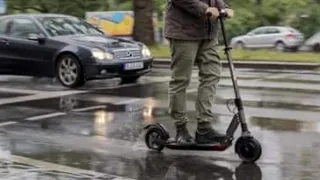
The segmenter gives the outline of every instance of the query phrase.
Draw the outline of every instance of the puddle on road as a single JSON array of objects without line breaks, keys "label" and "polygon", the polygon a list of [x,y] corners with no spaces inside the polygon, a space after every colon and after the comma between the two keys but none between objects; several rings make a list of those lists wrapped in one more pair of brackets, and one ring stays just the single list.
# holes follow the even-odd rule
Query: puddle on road
[{"label": "puddle on road", "polygon": [[[7,144],[0,140],[0,144],[6,144],[9,148],[10,153],[16,156],[30,158],[36,160],[39,167],[33,167],[32,164],[6,164],[0,167],[0,173],[1,177],[8,177],[15,176],[19,173],[34,179],[39,178],[44,179],[50,177],[74,179],[85,179],[79,174],[71,174],[72,169],[61,172],[51,172],[47,170],[39,168],[47,162],[53,163],[49,168],[57,169],[55,166],[63,165],[69,167],[95,171],[95,172],[111,174],[118,176],[122,176],[137,179],[151,179],[155,178],[159,179],[188,179],[192,177],[203,179],[203,177],[212,178],[219,178],[228,179],[235,175],[239,180],[248,176],[252,176],[252,173],[258,173],[258,178],[253,180],[261,180],[261,169],[257,166],[240,165],[236,170],[236,175],[233,171],[237,163],[227,162],[219,163],[214,160],[195,155],[165,155],[151,152],[135,154],[134,150],[129,156],[125,155],[116,155],[102,154],[89,151],[84,151],[61,147],[57,144],[48,142],[36,142],[23,140],[24,136],[19,138],[15,137],[1,136],[5,137]],[[194,162],[197,162],[197,166],[194,166]],[[249,175],[247,172],[251,169]],[[0,152],[4,152],[1,148]],[[91,148],[94,152],[94,147]],[[5,162],[0,160],[0,163]],[[172,171],[176,172],[172,174]]]},{"label": "puddle on road", "polygon": [[320,124],[319,122],[309,121],[299,121],[292,119],[277,119],[273,118],[257,117],[250,117],[250,122],[252,125],[260,127],[260,128],[275,131],[285,131],[304,132],[320,132]]},{"label": "puddle on road", "polygon": [[212,159],[205,159],[202,157],[195,155],[190,156],[186,155],[166,155],[150,152],[145,155],[137,157],[133,154],[130,157],[124,156],[102,155],[97,153],[83,152],[66,152],[64,153],[54,152],[40,154],[26,155],[27,157],[72,167],[90,170],[102,173],[114,174],[114,175],[136,179],[188,179],[192,178],[201,179],[234,179],[231,177],[236,177],[236,180],[250,179],[255,180],[262,180],[262,173],[260,167],[254,164],[242,164],[237,167],[236,163],[225,162],[221,163]]},{"label": "puddle on road", "polygon": [[65,133],[74,135],[91,137],[104,138],[109,138],[129,141],[131,142],[135,142],[140,140],[143,129],[144,119],[143,111],[131,112],[110,112],[103,110],[97,110],[90,113],[76,113],[68,114],[64,116],[53,117],[38,121],[31,121],[23,122],[6,127],[7,130],[19,131],[23,132],[28,129],[36,131],[40,130],[46,132],[51,132],[64,134]]}]

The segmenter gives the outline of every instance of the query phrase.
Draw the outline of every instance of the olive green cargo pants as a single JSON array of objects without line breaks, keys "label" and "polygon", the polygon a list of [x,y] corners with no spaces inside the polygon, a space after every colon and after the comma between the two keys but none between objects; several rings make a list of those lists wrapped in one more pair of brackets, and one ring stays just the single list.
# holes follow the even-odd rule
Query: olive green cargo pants
[{"label": "olive green cargo pants", "polygon": [[217,85],[220,79],[221,67],[220,58],[217,51],[217,40],[212,40],[194,41],[176,40],[170,39],[170,47],[172,60],[171,61],[171,79],[169,83],[169,112],[176,126],[185,125],[189,120],[186,113],[186,90],[191,79],[192,70],[195,63],[199,69],[199,83],[196,102],[195,106],[196,110],[196,116],[198,124],[198,129],[202,129],[211,127],[211,123],[214,119],[212,108]]}]

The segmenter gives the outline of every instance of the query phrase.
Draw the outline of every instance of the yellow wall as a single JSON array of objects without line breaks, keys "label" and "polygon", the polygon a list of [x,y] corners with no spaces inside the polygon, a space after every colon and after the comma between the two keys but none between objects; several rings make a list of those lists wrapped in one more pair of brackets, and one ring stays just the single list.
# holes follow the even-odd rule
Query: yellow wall
[{"label": "yellow wall", "polygon": [[116,35],[127,36],[131,36],[133,31],[134,21],[133,17],[127,14],[126,14],[124,18],[121,22],[117,23],[112,22],[111,20],[105,19],[101,19],[97,16],[92,16],[87,19],[89,23],[93,24],[97,26],[102,30],[111,35],[118,36]]}]

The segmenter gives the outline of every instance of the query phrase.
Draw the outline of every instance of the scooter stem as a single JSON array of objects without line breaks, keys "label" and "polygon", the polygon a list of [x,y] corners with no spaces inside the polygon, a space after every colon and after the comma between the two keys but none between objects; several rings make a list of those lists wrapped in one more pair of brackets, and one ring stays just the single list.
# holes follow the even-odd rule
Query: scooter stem
[{"label": "scooter stem", "polygon": [[234,90],[235,96],[235,103],[237,107],[238,111],[239,118],[241,123],[242,131],[245,132],[249,132],[248,129],[245,119],[246,119],[245,116],[244,109],[241,97],[240,98],[240,93],[237,81],[237,77],[235,73],[235,69],[233,64],[231,56],[230,51],[232,48],[228,45],[225,31],[224,20],[224,16],[219,16],[220,23],[223,37],[225,48],[224,50],[227,57],[228,62],[231,76]]},{"label": "scooter stem", "polygon": [[220,23],[222,31],[223,38],[225,47],[224,50],[225,54],[227,57],[228,62],[230,71],[233,84],[235,96],[236,99],[240,99],[240,93],[238,89],[237,78],[235,72],[234,66],[232,61],[230,51],[232,48],[228,45],[226,36],[225,32],[225,28],[224,24],[223,17],[220,16],[219,19],[220,19]]}]

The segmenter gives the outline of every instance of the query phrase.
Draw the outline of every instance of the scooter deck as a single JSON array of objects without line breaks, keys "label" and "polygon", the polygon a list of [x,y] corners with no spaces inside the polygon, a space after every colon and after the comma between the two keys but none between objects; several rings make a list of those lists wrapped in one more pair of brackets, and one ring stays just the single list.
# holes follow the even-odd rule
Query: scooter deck
[{"label": "scooter deck", "polygon": [[223,151],[229,147],[228,145],[219,143],[209,144],[205,144],[189,143],[185,144],[173,142],[167,142],[164,146],[170,149],[183,150],[194,150],[211,151]]}]

